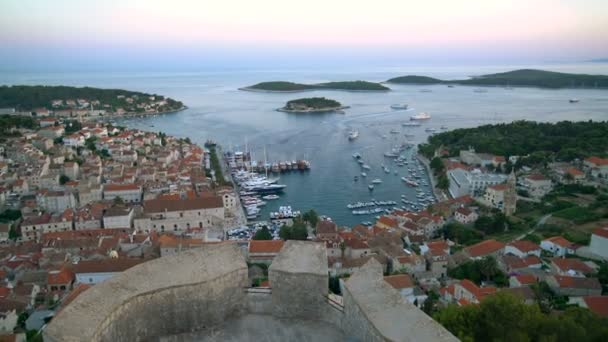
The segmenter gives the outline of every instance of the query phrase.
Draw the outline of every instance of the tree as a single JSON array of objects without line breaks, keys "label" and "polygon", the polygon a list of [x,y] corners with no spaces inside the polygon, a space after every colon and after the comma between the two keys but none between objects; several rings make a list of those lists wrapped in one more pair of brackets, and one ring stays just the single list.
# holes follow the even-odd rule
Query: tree
[{"label": "tree", "polygon": [[60,186],[61,185],[63,185],[70,181],[70,178],[67,176],[63,174],[62,174],[59,179]]},{"label": "tree", "polygon": [[482,259],[479,264],[479,269],[481,273],[485,276],[486,280],[490,280],[492,276],[494,276],[498,271],[498,266],[495,258],[491,256],[489,256]]},{"label": "tree", "polygon": [[431,317],[436,310],[436,305],[439,299],[439,296],[435,291],[431,290],[428,294],[427,298],[424,302],[422,308],[425,313]]},{"label": "tree", "polygon": [[296,220],[291,226],[284,225],[280,229],[279,233],[279,237],[284,240],[307,240],[308,234],[308,229],[304,223]]},{"label": "tree", "polygon": [[445,174],[442,174],[439,178],[438,180],[437,187],[443,190],[447,190],[448,189],[450,184],[449,181],[449,180]]},{"label": "tree", "polygon": [[19,235],[14,226],[15,225],[11,225],[10,229],[9,230],[9,239],[15,241],[16,241]]},{"label": "tree", "polygon": [[316,227],[317,224],[319,220],[319,216],[318,215],[314,209],[310,209],[310,210],[305,213],[304,213],[302,217],[304,221],[308,222],[312,227]]},{"label": "tree", "polygon": [[253,237],[253,240],[271,240],[273,239],[272,235],[269,230],[266,226],[263,226],[262,228],[257,231]]},{"label": "tree", "polygon": [[119,196],[118,196],[113,199],[113,205],[124,205],[124,200]]},{"label": "tree", "polygon": [[442,174],[445,168],[443,163],[441,159],[439,157],[435,157],[431,160],[430,165],[431,169],[434,171],[435,175],[437,175]]}]

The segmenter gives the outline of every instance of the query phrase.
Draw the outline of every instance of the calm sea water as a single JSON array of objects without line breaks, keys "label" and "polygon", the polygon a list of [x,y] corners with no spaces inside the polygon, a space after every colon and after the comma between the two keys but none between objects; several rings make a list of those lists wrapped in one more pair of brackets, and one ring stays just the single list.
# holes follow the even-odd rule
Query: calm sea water
[{"label": "calm sea water", "polygon": [[[239,91],[239,87],[270,80],[289,80],[299,82],[314,82],[363,79],[373,81],[383,81],[391,77],[408,74],[420,74],[450,79],[521,68],[512,66],[468,67],[435,67],[379,68],[364,70],[322,71],[242,71],[179,73],[62,73],[32,74],[0,73],[0,84],[57,84],[129,89],[166,95],[182,101],[190,108],[178,113],[149,118],[124,120],[124,124],[130,127],[162,132],[181,137],[188,137],[201,144],[208,139],[216,140],[227,149],[243,149],[246,141],[255,158],[262,161],[264,145],[270,160],[310,159],[313,169],[306,173],[283,174],[280,181],[288,186],[282,198],[268,204],[263,215],[281,205],[289,205],[301,210],[312,208],[346,226],[370,220],[372,216],[353,216],[345,206],[349,203],[373,199],[399,201],[402,193],[413,200],[415,192],[399,179],[407,174],[407,168],[399,168],[382,156],[393,145],[407,141],[418,143],[428,138],[424,128],[446,126],[450,129],[523,119],[540,121],[581,120],[608,120],[608,90],[551,90],[531,88],[488,88],[486,93],[474,92],[475,87],[465,87],[390,85],[393,91],[385,93],[319,91],[291,94],[258,93]],[[323,96],[335,99],[351,107],[345,114],[291,114],[274,111],[288,100],[310,96]],[[558,65],[530,66],[557,71],[608,74],[608,64]],[[422,111],[431,113],[432,119],[419,128],[405,128],[400,125],[412,115]],[[354,183],[353,176],[360,176],[361,169],[351,156],[358,151],[371,167],[367,178]],[[395,103],[409,103],[409,111],[395,111],[388,107]],[[360,131],[360,138],[350,143],[346,137],[353,127]],[[383,180],[371,193],[366,186],[375,177]],[[392,172],[388,175],[382,171],[381,164],[386,164]],[[577,104],[567,103],[569,98],[580,98]],[[395,128],[400,134],[390,134]]]}]

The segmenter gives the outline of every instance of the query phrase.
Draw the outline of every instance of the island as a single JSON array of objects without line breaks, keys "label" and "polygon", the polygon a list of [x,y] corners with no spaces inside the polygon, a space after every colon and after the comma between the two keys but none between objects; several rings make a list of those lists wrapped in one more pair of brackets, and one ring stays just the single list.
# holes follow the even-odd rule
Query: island
[{"label": "island", "polygon": [[178,111],[186,108],[182,102],[161,95],[117,89],[104,89],[88,87],[54,86],[34,86],[16,85],[14,86],[0,86],[0,107],[4,114],[18,114],[35,116],[94,117],[110,115],[131,115],[158,114]]},{"label": "island", "polygon": [[488,86],[502,86],[509,87],[522,86],[548,88],[608,88],[608,75],[599,75],[577,74],[565,73],[531,69],[522,69],[502,73],[498,73],[472,77],[464,80],[444,80],[423,76],[410,75],[392,78],[386,81],[387,83],[400,84],[445,84],[450,85],[454,84],[465,85]]},{"label": "island", "polygon": [[297,92],[315,90],[332,90],[355,91],[388,91],[391,89],[379,83],[358,80],[356,81],[348,81],[330,82],[314,84],[305,84],[283,81],[262,82],[251,86],[240,88],[240,90],[266,92]]},{"label": "island", "polygon": [[311,113],[334,112],[339,112],[343,109],[348,108],[347,106],[343,106],[340,102],[330,99],[323,97],[314,97],[310,98],[302,98],[288,101],[284,107],[276,110],[291,113]]}]

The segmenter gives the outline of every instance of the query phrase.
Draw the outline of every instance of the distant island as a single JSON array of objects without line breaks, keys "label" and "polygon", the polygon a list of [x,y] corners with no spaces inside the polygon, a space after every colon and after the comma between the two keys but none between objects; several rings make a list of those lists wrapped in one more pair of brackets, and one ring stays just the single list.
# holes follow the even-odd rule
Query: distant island
[{"label": "distant island", "polygon": [[423,76],[411,75],[398,77],[390,79],[386,82],[397,84],[453,84],[468,85],[491,86],[527,86],[549,88],[608,88],[608,75],[598,75],[576,74],[564,73],[530,69],[522,69],[501,73],[491,74],[473,77],[465,80],[444,80]]},{"label": "distant island", "polygon": [[94,116],[140,114],[154,114],[178,111],[186,108],[182,102],[160,95],[117,89],[104,89],[88,87],[53,86],[0,86],[0,107],[3,111],[26,115],[39,116]]},{"label": "distant island", "polygon": [[303,98],[292,100],[287,102],[285,106],[277,110],[279,111],[293,113],[313,113],[330,112],[339,111],[348,107],[343,105],[339,102],[334,100],[323,97],[314,97],[310,98]]},{"label": "distant island", "polygon": [[252,91],[275,92],[296,92],[314,90],[333,90],[356,91],[388,91],[391,89],[379,83],[363,81],[357,80],[359,81],[351,81],[331,82],[315,84],[303,84],[284,81],[280,81],[262,82],[248,87],[240,88],[240,90]]}]

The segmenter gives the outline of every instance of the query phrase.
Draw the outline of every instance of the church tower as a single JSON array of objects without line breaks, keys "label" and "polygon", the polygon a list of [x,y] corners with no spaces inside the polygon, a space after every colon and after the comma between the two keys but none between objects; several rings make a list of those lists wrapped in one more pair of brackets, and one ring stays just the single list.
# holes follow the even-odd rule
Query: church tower
[{"label": "church tower", "polygon": [[509,216],[514,214],[516,210],[517,195],[516,188],[516,178],[513,168],[507,180],[507,188],[504,194],[504,201],[503,210],[506,216]]}]

